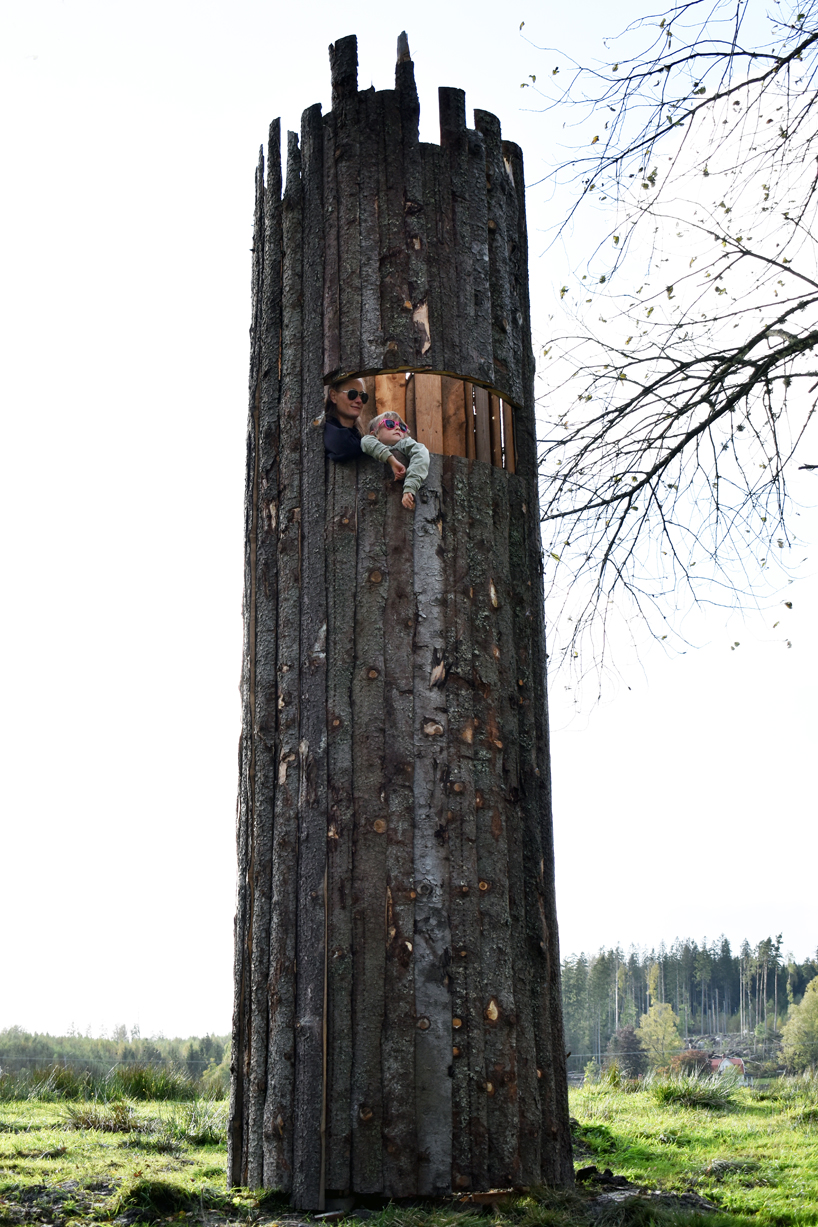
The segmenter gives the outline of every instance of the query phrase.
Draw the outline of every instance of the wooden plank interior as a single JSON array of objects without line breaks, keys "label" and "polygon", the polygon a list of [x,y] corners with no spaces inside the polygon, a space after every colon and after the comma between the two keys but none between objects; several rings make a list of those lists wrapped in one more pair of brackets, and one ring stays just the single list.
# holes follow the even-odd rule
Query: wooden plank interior
[{"label": "wooden plank interior", "polygon": [[410,374],[406,382],[405,397],[405,422],[409,428],[409,432],[413,438],[417,438],[416,414],[415,409],[415,379],[414,374]]},{"label": "wooden plank interior", "polygon": [[489,393],[483,388],[474,386],[474,399],[476,438],[476,458],[487,463],[491,463],[490,413],[489,404]]},{"label": "wooden plank interior", "polygon": [[443,454],[443,421],[441,377],[435,374],[415,373],[415,403],[417,439],[427,447],[432,454]]},{"label": "wooden plank interior", "polygon": [[514,416],[512,407],[505,399],[502,403],[504,454],[504,467],[511,473],[516,473],[516,452],[514,434]]},{"label": "wooden plank interior", "polygon": [[498,467],[503,468],[501,417],[501,402],[499,396],[490,393],[489,400],[489,416],[491,451],[492,464]]},{"label": "wooden plank interior", "polygon": [[441,380],[443,423],[443,444],[442,451],[444,455],[466,456],[466,423],[465,386],[462,380],[445,376]]},{"label": "wooden plank interior", "polygon": [[406,405],[406,377],[404,372],[379,374],[375,378],[375,404],[373,412],[377,415],[388,412],[394,413],[405,421]]}]

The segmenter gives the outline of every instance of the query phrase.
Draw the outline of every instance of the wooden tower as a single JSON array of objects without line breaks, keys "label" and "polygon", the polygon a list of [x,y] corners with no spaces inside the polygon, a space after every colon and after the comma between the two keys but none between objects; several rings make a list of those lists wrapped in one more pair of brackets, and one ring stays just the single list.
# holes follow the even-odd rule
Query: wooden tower
[{"label": "wooden tower", "polygon": [[[272,123],[265,178],[263,153],[256,174],[252,342],[247,462],[245,579],[230,1170],[232,1184],[285,1190],[297,1208],[318,1209],[337,1195],[427,1196],[572,1181],[554,892],[542,589],[522,154],[491,114],[477,110],[468,129],[462,90],[439,90],[441,145],[418,142],[418,100],[406,36],[400,36],[394,91],[357,90],[357,39],[344,38],[331,47],[332,111],[311,107],[303,113],[301,138],[289,133],[286,184],[282,195],[279,122]],[[398,407],[433,457],[415,512],[407,512],[387,468],[366,457],[346,465],[329,462],[322,447],[325,384],[343,373],[366,378],[372,411]]]}]

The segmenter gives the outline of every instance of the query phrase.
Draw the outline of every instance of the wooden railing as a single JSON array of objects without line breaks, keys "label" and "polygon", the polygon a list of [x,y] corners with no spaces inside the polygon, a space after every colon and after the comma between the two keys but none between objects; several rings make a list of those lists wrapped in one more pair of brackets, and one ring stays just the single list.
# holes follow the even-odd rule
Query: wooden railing
[{"label": "wooden railing", "polygon": [[411,373],[399,372],[362,377],[370,398],[360,418],[361,429],[365,432],[372,417],[390,411],[397,413],[407,424],[413,437],[427,446],[432,454],[457,455],[486,462],[514,473],[516,469],[513,414],[512,406],[500,397],[484,388],[457,378],[431,373]]}]

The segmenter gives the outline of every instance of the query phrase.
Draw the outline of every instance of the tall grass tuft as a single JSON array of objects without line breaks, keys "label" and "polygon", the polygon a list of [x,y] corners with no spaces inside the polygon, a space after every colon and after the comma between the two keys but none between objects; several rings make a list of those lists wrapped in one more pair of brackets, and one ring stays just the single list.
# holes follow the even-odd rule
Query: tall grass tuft
[{"label": "tall grass tuft", "polygon": [[65,1111],[65,1128],[72,1130],[95,1130],[103,1132],[120,1133],[147,1132],[153,1127],[151,1123],[138,1120],[132,1107],[122,1102],[107,1104],[95,1103],[72,1104]]},{"label": "tall grass tuft", "polygon": [[698,1076],[694,1073],[645,1080],[646,1089],[650,1090],[657,1103],[664,1105],[674,1105],[698,1108],[723,1109],[733,1106],[735,1095],[736,1079],[729,1076],[716,1074],[704,1077]]},{"label": "tall grass tuft", "polygon": [[175,1105],[165,1117],[163,1133],[170,1138],[196,1146],[225,1144],[227,1133],[227,1106],[204,1096],[190,1103]]},{"label": "tall grass tuft", "polygon": [[109,1094],[115,1094],[136,1100],[181,1101],[195,1099],[198,1089],[197,1083],[185,1073],[171,1067],[136,1064],[132,1065],[119,1065],[113,1068],[106,1078],[106,1083]]}]

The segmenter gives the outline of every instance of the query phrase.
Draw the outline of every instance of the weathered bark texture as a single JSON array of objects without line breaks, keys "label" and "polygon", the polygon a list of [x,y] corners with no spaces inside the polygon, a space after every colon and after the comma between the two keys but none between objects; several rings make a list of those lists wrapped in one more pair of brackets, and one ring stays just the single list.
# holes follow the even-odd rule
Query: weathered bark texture
[{"label": "weathered bark texture", "polygon": [[[356,40],[344,39],[331,48],[333,111],[306,110],[300,138],[289,134],[286,187],[281,191],[278,121],[257,170],[248,448],[234,1019],[229,1171],[232,1184],[283,1189],[299,1209],[322,1209],[327,1193],[415,1197],[572,1181],[554,896],[544,638],[522,155],[502,139],[497,118],[477,111],[475,131],[466,129],[463,91],[440,90],[441,146],[417,142],[418,101],[405,39],[400,43],[395,91],[358,91]],[[369,459],[333,465],[323,452],[323,385],[340,371],[367,376],[371,412],[399,411],[434,454],[414,512],[404,509],[389,470]]]}]

